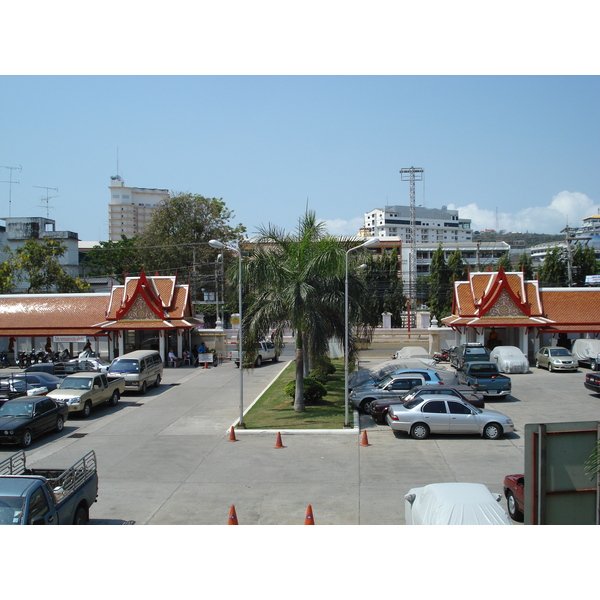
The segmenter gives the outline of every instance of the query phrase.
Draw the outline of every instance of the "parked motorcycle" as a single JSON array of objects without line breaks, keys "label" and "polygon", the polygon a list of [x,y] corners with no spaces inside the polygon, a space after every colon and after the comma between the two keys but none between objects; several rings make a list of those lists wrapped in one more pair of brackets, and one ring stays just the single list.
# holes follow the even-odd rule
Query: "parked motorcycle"
[{"label": "parked motorcycle", "polygon": [[0,354],[0,367],[3,368],[11,367],[12,366],[10,362],[6,353],[7,352],[3,352],[1,353]]},{"label": "parked motorcycle", "polygon": [[438,363],[443,362],[449,362],[449,349],[442,349],[438,352],[435,352],[433,358],[434,362]]}]

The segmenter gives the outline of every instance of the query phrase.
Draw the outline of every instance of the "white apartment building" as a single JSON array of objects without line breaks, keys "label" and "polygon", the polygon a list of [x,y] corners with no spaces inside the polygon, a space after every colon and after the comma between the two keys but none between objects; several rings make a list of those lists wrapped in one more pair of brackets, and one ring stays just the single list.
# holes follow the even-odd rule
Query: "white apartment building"
[{"label": "white apartment building", "polygon": [[[449,210],[443,205],[441,209],[420,207],[415,207],[415,243],[434,244],[448,242],[467,242],[472,241],[471,219],[460,219],[457,210]],[[370,235],[382,239],[399,236],[405,244],[410,241],[410,206],[385,206],[384,209],[375,209],[365,214],[364,227]]]},{"label": "white apartment building", "polygon": [[131,238],[141,233],[151,220],[153,212],[161,201],[169,198],[169,190],[131,187],[126,186],[122,178],[118,175],[111,177],[109,212],[109,241],[120,241],[122,235]]}]

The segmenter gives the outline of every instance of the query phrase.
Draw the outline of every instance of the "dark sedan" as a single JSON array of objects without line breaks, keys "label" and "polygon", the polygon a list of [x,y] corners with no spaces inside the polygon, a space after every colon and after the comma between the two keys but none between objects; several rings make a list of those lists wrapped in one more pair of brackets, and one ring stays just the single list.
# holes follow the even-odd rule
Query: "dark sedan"
[{"label": "dark sedan", "polygon": [[0,444],[19,444],[23,447],[29,447],[33,439],[50,431],[62,431],[68,416],[68,407],[64,404],[60,404],[51,398],[44,396],[24,397],[9,400],[0,407]]},{"label": "dark sedan", "polygon": [[8,381],[24,381],[28,389],[40,387],[46,387],[50,391],[54,390],[61,383],[62,379],[48,373],[42,372],[29,372],[25,373],[11,374]]},{"label": "dark sedan", "polygon": [[405,395],[398,398],[394,398],[376,401],[371,403],[371,414],[374,420],[380,424],[385,424],[388,408],[393,405],[398,405],[411,400],[418,396],[436,394],[452,395],[468,402],[472,405],[478,408],[485,408],[485,402],[484,397],[469,387],[464,385],[454,385],[424,386],[420,385],[413,388]]},{"label": "dark sedan", "polygon": [[600,375],[596,374],[586,374],[586,378],[584,384],[585,388],[595,393],[600,393]]}]

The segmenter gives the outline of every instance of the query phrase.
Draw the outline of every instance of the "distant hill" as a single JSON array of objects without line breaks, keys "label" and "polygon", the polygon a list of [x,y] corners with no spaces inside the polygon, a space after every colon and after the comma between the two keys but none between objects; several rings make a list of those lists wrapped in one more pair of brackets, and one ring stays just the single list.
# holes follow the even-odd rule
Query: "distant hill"
[{"label": "distant hill", "polygon": [[564,241],[565,237],[563,234],[553,234],[519,233],[498,233],[494,231],[478,232],[473,232],[473,241],[490,242],[498,242],[503,241],[507,243],[514,249],[523,248],[527,248],[538,244],[556,241]]}]

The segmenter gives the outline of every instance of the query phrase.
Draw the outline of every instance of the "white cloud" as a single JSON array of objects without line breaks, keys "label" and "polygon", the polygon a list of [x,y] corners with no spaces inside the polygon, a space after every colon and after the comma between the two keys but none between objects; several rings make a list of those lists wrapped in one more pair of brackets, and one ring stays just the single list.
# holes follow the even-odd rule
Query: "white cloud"
[{"label": "white cloud", "polygon": [[341,219],[323,220],[330,235],[347,236],[355,236],[364,225],[364,217],[357,217],[349,220]]},{"label": "white cloud", "polygon": [[465,206],[448,205],[449,209],[458,210],[461,218],[472,219],[472,230],[498,229],[512,232],[557,234],[567,226],[578,227],[583,219],[597,213],[596,203],[584,194],[577,192],[562,191],[553,198],[549,205],[525,208],[515,213],[497,212],[493,210],[479,208],[478,204],[472,203]]}]

